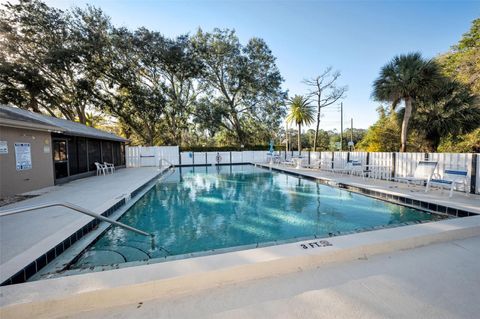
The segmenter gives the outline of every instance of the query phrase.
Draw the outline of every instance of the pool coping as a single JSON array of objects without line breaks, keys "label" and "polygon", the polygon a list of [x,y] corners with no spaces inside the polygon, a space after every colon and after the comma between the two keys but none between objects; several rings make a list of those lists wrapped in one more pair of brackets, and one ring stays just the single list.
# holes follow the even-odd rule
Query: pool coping
[{"label": "pool coping", "polygon": [[[93,230],[97,229],[102,222],[92,217],[89,221],[81,221],[79,225],[73,225],[74,231],[64,239],[54,245],[44,253],[23,267],[17,268],[14,272],[10,269],[5,270],[5,263],[2,267],[0,287],[5,286],[19,284],[25,282],[39,272],[45,267],[56,259],[61,254],[88,234]],[[159,170],[157,174],[131,191],[130,193],[122,195],[120,199],[116,198],[107,200],[107,208],[102,208],[101,211],[102,211],[101,216],[109,217],[120,208],[125,205],[128,200],[132,197],[134,197],[146,187],[150,183],[164,173],[169,168],[167,167]]]},{"label": "pool coping", "polygon": [[37,281],[1,287],[0,306],[5,317],[26,318],[43,318],[64,315],[106,307],[118,306],[161,297],[189,293],[229,284],[279,275],[315,267],[328,263],[366,258],[373,255],[414,248],[431,244],[477,236],[480,232],[480,215],[462,218],[448,219],[434,222],[353,234],[349,235],[304,241],[281,245],[258,248],[221,254],[119,269]]}]

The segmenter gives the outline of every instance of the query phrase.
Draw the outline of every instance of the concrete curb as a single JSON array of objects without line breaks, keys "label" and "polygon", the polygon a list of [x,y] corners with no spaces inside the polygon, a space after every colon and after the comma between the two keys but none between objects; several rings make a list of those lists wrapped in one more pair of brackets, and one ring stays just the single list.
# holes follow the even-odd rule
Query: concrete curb
[{"label": "concrete curb", "polygon": [[[374,255],[409,249],[436,243],[467,238],[480,235],[480,215],[458,219],[452,219],[435,222],[360,233],[323,239],[332,245],[325,247],[309,247],[312,242],[318,242],[322,239],[304,241],[282,245],[266,247],[228,253],[101,272],[26,283],[12,286],[1,287],[0,312],[4,318],[53,318],[101,308],[124,305],[166,296],[180,295],[229,284],[275,276],[315,267],[327,263],[347,261]],[[308,245],[306,250],[300,245]]]}]

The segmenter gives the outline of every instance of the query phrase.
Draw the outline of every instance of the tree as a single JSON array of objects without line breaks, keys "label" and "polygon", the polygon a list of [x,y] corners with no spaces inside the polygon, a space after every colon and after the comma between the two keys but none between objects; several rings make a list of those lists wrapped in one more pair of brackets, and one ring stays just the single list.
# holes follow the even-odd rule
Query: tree
[{"label": "tree", "polygon": [[457,45],[453,46],[451,50],[437,59],[441,66],[443,71],[446,75],[455,79],[469,86],[474,94],[480,94],[480,18],[473,20],[470,32],[465,33]]},{"label": "tree", "polygon": [[366,130],[364,129],[358,129],[354,128],[353,130],[350,128],[348,128],[344,130],[344,143],[347,144],[351,140],[354,144],[354,146],[358,144],[363,138],[365,136]]},{"label": "tree", "polygon": [[434,61],[423,59],[420,53],[412,53],[404,55],[395,56],[392,61],[387,64],[381,69],[379,77],[374,81],[373,88],[373,97],[378,101],[388,102],[392,103],[392,109],[397,108],[402,101],[405,109],[403,115],[401,133],[401,146],[400,151],[405,152],[407,148],[407,138],[409,121],[412,115],[414,104],[419,96],[425,96],[436,88],[441,78],[438,66]]},{"label": "tree", "polygon": [[301,125],[308,125],[314,122],[314,109],[309,103],[308,99],[300,95],[295,95],[293,98],[289,99],[290,110],[287,116],[286,120],[290,123],[295,123],[298,127],[298,133],[297,137],[298,143],[298,147],[299,155],[301,152]]},{"label": "tree", "polygon": [[480,128],[478,128],[470,133],[458,136],[450,135],[442,140],[437,150],[439,152],[467,153],[480,153]]},{"label": "tree", "polygon": [[[197,34],[191,38],[192,44],[204,65],[204,71],[200,80],[200,87],[207,96],[210,103],[221,116],[218,125],[234,132],[238,143],[243,145],[249,140],[246,131],[247,122],[263,126],[274,133],[280,124],[281,119],[285,112],[284,103],[285,94],[281,89],[282,78],[278,69],[275,64],[275,59],[267,45],[261,38],[251,38],[245,46],[241,45],[234,31],[215,29],[211,34],[198,29]],[[203,115],[209,114],[203,111]],[[248,121],[252,118],[256,121]]]},{"label": "tree", "polygon": [[356,145],[356,149],[369,152],[394,152],[398,150],[400,145],[400,141],[399,137],[400,129],[397,123],[397,114],[390,109],[390,113],[381,106],[377,110],[379,114],[379,118],[376,123],[371,126],[367,131],[360,142]]},{"label": "tree", "polygon": [[104,70],[104,80],[100,83],[101,89],[98,99],[102,101],[101,105],[102,109],[119,119],[120,124],[132,131],[137,135],[140,142],[145,145],[156,145],[161,143],[160,128],[160,123],[164,120],[167,101],[165,87],[160,79],[158,43],[159,39],[146,38],[142,34],[144,30],[132,32],[124,28],[112,30],[111,39],[111,48],[107,57],[109,64]]},{"label": "tree", "polygon": [[15,5],[7,3],[0,12],[0,44],[2,48],[0,55],[0,101],[37,112],[45,111],[54,117],[60,115],[70,120],[76,120],[86,124],[86,113],[89,108],[95,108],[96,102],[93,92],[100,73],[97,72],[103,50],[103,45],[111,23],[101,10],[89,7],[85,10],[76,9],[71,11],[63,11],[49,7],[40,1],[32,1],[22,1]]},{"label": "tree", "polygon": [[340,76],[340,72],[337,71],[332,73],[332,69],[333,68],[329,67],[321,74],[315,78],[303,80],[305,81],[303,82],[312,88],[308,96],[311,98],[315,98],[317,105],[316,125],[315,134],[313,145],[313,150],[316,151],[317,146],[319,129],[321,114],[321,109],[328,106],[333,104],[344,97],[347,90],[347,86],[339,87],[335,83]]},{"label": "tree", "polygon": [[431,151],[436,151],[442,139],[452,135],[459,135],[466,134],[480,127],[480,106],[478,103],[478,97],[472,94],[468,87],[456,81],[445,79],[440,87],[434,92],[424,97],[419,97],[416,113],[412,119],[412,125],[414,129],[425,134],[426,139],[430,142]]},{"label": "tree", "polygon": [[202,69],[202,63],[194,51],[188,37],[184,35],[173,39],[169,39],[164,37],[159,33],[142,28],[137,31],[137,37],[145,47],[140,50],[148,52],[155,52],[155,68],[151,68],[152,72],[156,73],[155,81],[161,82],[166,98],[166,103],[164,111],[165,117],[165,131],[170,133],[165,138],[165,142],[174,145],[182,145],[182,131],[187,129],[187,121],[192,114],[198,93],[195,88],[195,79],[200,76]]}]

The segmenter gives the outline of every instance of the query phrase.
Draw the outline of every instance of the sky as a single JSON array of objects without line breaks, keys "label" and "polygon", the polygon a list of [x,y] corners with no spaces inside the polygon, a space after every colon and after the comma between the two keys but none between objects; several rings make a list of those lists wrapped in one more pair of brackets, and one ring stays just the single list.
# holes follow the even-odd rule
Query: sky
[{"label": "sky", "polygon": [[[368,1],[262,0],[253,1],[241,0],[193,0],[189,1],[133,0],[46,0],[48,5],[64,9],[74,6],[82,7],[87,3],[103,9],[115,25],[133,29],[143,26],[172,37],[188,33],[194,33],[200,26],[205,32],[217,27],[235,29],[241,42],[246,43],[250,37],[259,37],[264,39],[277,59],[277,64],[284,79],[283,89],[288,89],[290,95],[308,93],[308,87],[302,83],[302,79],[314,77],[330,66],[342,73],[337,84],[348,86],[347,97],[343,100],[344,110],[344,126],[350,126],[350,119],[353,118],[355,128],[367,128],[377,120],[376,108],[381,104],[371,99],[372,83],[378,75],[380,68],[396,55],[417,51],[422,53],[425,58],[431,58],[445,52],[461,38],[462,34],[468,31],[473,20],[480,17],[480,1]],[[327,110],[321,121],[321,129],[340,129],[340,114],[337,106]]]}]

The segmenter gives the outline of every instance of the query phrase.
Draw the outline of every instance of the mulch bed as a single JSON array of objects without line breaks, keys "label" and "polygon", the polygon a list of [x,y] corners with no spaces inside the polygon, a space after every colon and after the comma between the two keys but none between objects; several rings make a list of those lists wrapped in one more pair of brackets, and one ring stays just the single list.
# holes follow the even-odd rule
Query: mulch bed
[{"label": "mulch bed", "polygon": [[12,196],[7,197],[3,198],[0,198],[0,207],[8,205],[14,203],[18,202],[31,198],[38,196],[39,195],[14,195]]}]

